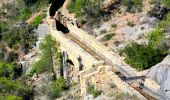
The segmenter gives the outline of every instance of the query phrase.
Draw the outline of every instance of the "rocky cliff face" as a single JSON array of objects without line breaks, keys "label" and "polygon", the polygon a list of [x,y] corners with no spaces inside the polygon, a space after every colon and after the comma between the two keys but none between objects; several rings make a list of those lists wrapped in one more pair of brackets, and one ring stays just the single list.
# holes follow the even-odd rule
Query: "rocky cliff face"
[{"label": "rocky cliff face", "polygon": [[160,95],[161,94],[167,98],[169,100],[170,98],[170,84],[169,86],[170,82],[170,55],[168,55],[162,62],[156,65],[151,68],[148,74],[149,77],[153,79],[158,83],[160,84],[160,89],[161,87],[160,91]]}]

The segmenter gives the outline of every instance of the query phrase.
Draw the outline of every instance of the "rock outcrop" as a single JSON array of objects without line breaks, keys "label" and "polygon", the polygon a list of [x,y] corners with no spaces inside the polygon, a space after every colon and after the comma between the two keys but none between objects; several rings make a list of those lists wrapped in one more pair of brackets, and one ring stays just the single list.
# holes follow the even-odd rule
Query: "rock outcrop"
[{"label": "rock outcrop", "polygon": [[170,55],[168,55],[162,62],[156,65],[151,68],[148,74],[149,77],[153,79],[159,84],[160,84],[160,94],[164,96],[169,100],[170,98],[170,84],[169,86],[170,82]]}]

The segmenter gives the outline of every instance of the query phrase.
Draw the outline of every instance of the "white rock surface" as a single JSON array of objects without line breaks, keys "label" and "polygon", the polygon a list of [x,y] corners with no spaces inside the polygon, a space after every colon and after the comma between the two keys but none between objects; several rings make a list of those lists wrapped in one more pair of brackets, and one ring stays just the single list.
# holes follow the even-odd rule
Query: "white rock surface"
[{"label": "white rock surface", "polygon": [[156,81],[160,86],[160,94],[161,94],[167,98],[169,100],[170,100],[170,55],[168,55],[162,62],[156,65],[151,68],[148,74],[148,76]]},{"label": "white rock surface", "polygon": [[133,27],[127,26],[129,27],[127,27],[122,30],[122,34],[123,32],[126,39],[127,40],[137,40],[140,36],[145,34],[146,33],[150,32],[152,30],[156,23],[156,19],[146,16],[142,16],[139,20],[139,23]]},{"label": "white rock surface", "polygon": [[44,38],[46,34],[50,31],[48,25],[49,24],[40,24],[38,27],[38,29],[36,31],[38,35],[38,39],[40,39]]}]

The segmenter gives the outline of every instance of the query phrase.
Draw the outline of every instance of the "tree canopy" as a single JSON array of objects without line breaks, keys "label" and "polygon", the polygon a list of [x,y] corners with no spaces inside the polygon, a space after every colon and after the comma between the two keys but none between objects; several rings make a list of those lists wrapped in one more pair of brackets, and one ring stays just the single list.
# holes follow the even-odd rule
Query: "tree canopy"
[{"label": "tree canopy", "polygon": [[[22,82],[18,80],[11,80],[4,77],[1,77],[0,80],[0,87],[1,85],[0,93],[4,95],[5,97],[6,95],[8,96],[4,98],[13,98],[17,99],[15,98],[20,98],[21,100],[21,98],[25,100],[31,99],[32,95],[32,87],[26,85]],[[11,96],[8,95],[10,94]]]},{"label": "tree canopy", "polygon": [[10,78],[11,77],[12,78],[14,74],[14,72],[13,69],[14,71],[14,66],[11,64],[6,63],[4,62],[0,62],[0,77],[5,77]]},{"label": "tree canopy", "polygon": [[42,55],[40,56],[40,60],[34,63],[33,68],[31,72],[31,73],[35,73],[39,74],[37,73],[42,73],[46,71],[52,71],[53,69],[53,64],[55,63],[54,59],[58,61],[59,59],[60,61],[60,55],[61,57],[58,46],[60,45],[53,39],[51,35],[47,35],[43,41],[40,45],[40,49],[42,50]]}]

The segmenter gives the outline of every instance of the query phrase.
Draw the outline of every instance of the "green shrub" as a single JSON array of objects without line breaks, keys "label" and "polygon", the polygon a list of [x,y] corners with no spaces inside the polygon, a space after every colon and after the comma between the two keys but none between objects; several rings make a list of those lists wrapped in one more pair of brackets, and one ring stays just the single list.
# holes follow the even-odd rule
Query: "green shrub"
[{"label": "green shrub", "polygon": [[0,94],[0,100],[23,100],[21,97],[13,95],[7,94]]},{"label": "green shrub", "polygon": [[143,4],[143,0],[123,0],[121,1],[123,5],[128,6],[142,6]]},{"label": "green shrub", "polygon": [[51,83],[48,87],[49,93],[48,92],[49,95],[52,99],[60,97],[62,91],[69,89],[68,88],[68,86],[65,79],[64,78],[60,78],[56,80]]},{"label": "green shrub", "polygon": [[160,44],[163,39],[163,32],[159,29],[155,29],[154,31],[150,32],[148,36],[149,40],[148,46],[149,45],[151,47],[155,48]]},{"label": "green shrub", "polygon": [[67,4],[67,8],[69,12],[70,13],[74,13],[75,12],[75,8],[74,5],[75,7],[75,2],[71,0],[70,1],[68,5]]},{"label": "green shrub", "polygon": [[133,2],[135,6],[142,6],[143,4],[143,0],[132,0],[132,2]]},{"label": "green shrub", "polygon": [[113,35],[114,37],[114,32],[113,34],[106,34],[103,39],[103,41],[107,41],[111,39],[112,39]]},{"label": "green shrub", "polygon": [[3,62],[0,61],[0,77],[3,77],[12,78],[14,74],[14,70],[13,72],[14,69],[14,66],[11,64],[10,64]]},{"label": "green shrub", "polygon": [[28,8],[23,8],[25,9],[21,10],[21,12],[19,16],[18,17],[19,19],[26,20],[31,17],[31,10]]},{"label": "green shrub", "polygon": [[153,48],[149,46],[141,45],[136,43],[132,43],[132,44],[125,47],[124,50],[123,50],[126,55],[125,62],[126,60],[126,64],[127,63],[133,67],[139,70],[143,70],[147,69],[156,64],[162,61],[163,59],[166,55],[164,52],[166,51],[158,49],[157,48]]},{"label": "green shrub", "polygon": [[117,24],[112,24],[111,26],[112,28],[116,28],[117,26]]},{"label": "green shrub", "polygon": [[140,11],[143,4],[143,0],[123,0],[121,1],[123,5],[127,7],[127,11],[129,12],[133,12],[132,9],[133,7],[137,8],[137,11]]},{"label": "green shrub", "polygon": [[9,30],[8,28],[9,28],[8,24],[5,22],[1,22],[0,25],[0,33],[5,32]]},{"label": "green shrub", "polygon": [[100,31],[100,34],[103,34],[107,32],[107,31],[108,30],[104,29]]},{"label": "green shrub", "polygon": [[163,3],[165,7],[170,8],[170,0],[163,0]]},{"label": "green shrub", "polygon": [[[34,6],[40,7],[47,6],[47,4],[51,3],[53,1],[51,0],[23,0],[23,1],[26,5],[27,7]],[[43,3],[44,3],[44,4],[43,5]]]},{"label": "green shrub", "polygon": [[3,60],[4,56],[5,56],[3,51],[0,51],[0,60]]},{"label": "green shrub", "polygon": [[87,23],[87,20],[83,19],[82,18],[81,23],[83,25]]},{"label": "green shrub", "polygon": [[93,85],[90,83],[88,83],[87,90],[88,93],[93,95],[95,98],[100,95],[101,95],[102,91],[100,91],[96,89],[95,89],[94,85]]},{"label": "green shrub", "polygon": [[166,16],[166,18],[161,21],[158,25],[158,28],[165,30],[169,28],[170,26],[170,14],[169,12]]},{"label": "green shrub", "polygon": [[28,100],[32,98],[32,87],[28,86],[25,85],[25,84],[18,80],[10,80],[6,78],[2,77],[1,79],[0,77],[0,85],[2,89],[0,89],[0,93],[5,94],[12,94],[12,95],[21,97],[25,100],[25,99],[29,99]]},{"label": "green shrub", "polygon": [[47,71],[51,71],[52,67],[52,63],[50,62],[48,58],[42,57],[41,59],[33,64],[33,68],[32,69],[31,74],[35,73],[39,74]]},{"label": "green shrub", "polygon": [[3,35],[3,40],[7,43],[9,47],[13,47],[15,45],[19,42],[21,41],[20,35],[19,37],[16,32],[16,34],[15,35],[15,31],[11,31],[7,32],[7,33]]},{"label": "green shrub", "polygon": [[72,1],[68,4],[67,9],[68,9],[70,13],[75,13],[77,18],[78,17],[79,17],[85,14],[88,16],[92,17],[96,17],[100,16],[101,9],[100,4],[101,6],[101,1],[99,0],[70,0]]},{"label": "green shrub", "polygon": [[123,99],[128,100],[141,100],[135,95],[133,95],[125,93],[119,93],[121,94],[116,94],[116,100],[125,100]]},{"label": "green shrub", "polygon": [[31,24],[32,28],[34,28],[38,27],[39,24],[41,24],[43,18],[42,15],[40,15],[36,17],[35,18]]},{"label": "green shrub", "polygon": [[13,28],[15,29],[10,29],[9,31],[4,34],[2,38],[4,42],[6,42],[10,48],[15,49],[13,50],[17,49],[17,46],[22,44],[22,45],[26,44],[30,45],[27,47],[31,47],[34,42],[35,44],[36,39],[34,38],[36,38],[34,34],[30,34],[34,32],[30,31],[29,27],[27,25],[25,26],[20,26],[20,28],[15,28],[17,29]]},{"label": "green shrub", "polygon": [[158,1],[156,0],[150,0],[149,2],[150,4],[154,4]]},{"label": "green shrub", "polygon": [[131,27],[134,27],[135,26],[134,22],[128,22],[127,25]]},{"label": "green shrub", "polygon": [[61,55],[58,49],[58,45],[60,44],[56,44],[58,43],[53,39],[51,35],[47,35],[43,41],[40,45],[40,49],[42,50],[42,54],[39,61],[38,61],[33,64],[33,68],[32,69],[31,74],[35,73],[39,74],[44,72],[47,71],[53,71],[53,65],[55,61],[54,61],[55,59],[57,63],[60,67],[61,63],[60,64],[61,60]]}]

